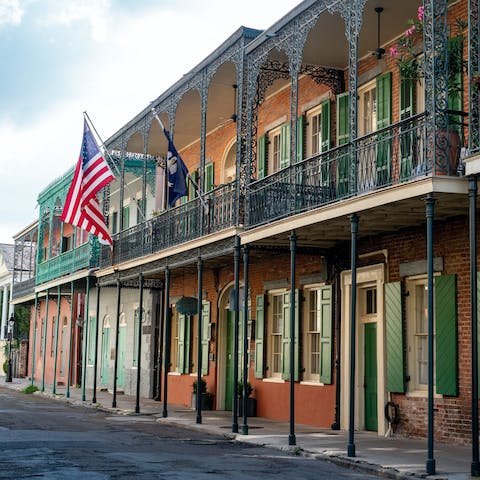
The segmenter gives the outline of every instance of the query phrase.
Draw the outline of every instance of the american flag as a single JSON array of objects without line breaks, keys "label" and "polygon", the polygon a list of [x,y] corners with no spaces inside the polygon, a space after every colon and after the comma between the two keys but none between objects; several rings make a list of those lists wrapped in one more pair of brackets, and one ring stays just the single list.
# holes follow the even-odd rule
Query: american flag
[{"label": "american flag", "polygon": [[112,240],[105,222],[102,210],[96,196],[97,192],[112,181],[114,177],[107,163],[103,157],[85,119],[82,145],[80,155],[74,174],[72,183],[68,192],[61,218],[63,222],[76,226],[98,237],[99,241],[104,244],[113,244]]}]

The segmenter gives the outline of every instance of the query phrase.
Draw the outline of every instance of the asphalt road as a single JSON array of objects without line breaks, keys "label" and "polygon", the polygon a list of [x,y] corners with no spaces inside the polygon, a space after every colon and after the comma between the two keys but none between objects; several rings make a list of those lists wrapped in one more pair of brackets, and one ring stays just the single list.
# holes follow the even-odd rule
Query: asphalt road
[{"label": "asphalt road", "polygon": [[28,395],[0,387],[0,479],[96,480],[137,479],[147,480],[162,479],[230,479],[234,480],[263,479],[288,480],[295,479],[373,479],[377,477],[336,466],[328,462],[296,456],[272,449],[238,443],[221,436],[208,435],[202,432],[159,424],[153,416],[130,416],[114,415],[89,408],[75,406],[37,395]]}]

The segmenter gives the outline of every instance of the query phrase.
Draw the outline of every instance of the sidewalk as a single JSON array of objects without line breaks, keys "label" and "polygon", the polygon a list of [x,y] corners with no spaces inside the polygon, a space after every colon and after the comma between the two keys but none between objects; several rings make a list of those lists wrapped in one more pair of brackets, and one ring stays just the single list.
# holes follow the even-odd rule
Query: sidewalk
[{"label": "sidewalk", "polygon": [[[369,432],[359,432],[355,433],[356,458],[347,457],[348,432],[325,429],[296,424],[295,433],[297,446],[288,446],[289,424],[256,417],[248,419],[249,435],[232,434],[232,412],[216,411],[202,411],[202,424],[196,424],[196,412],[190,408],[174,405],[168,405],[168,418],[162,418],[163,404],[150,399],[140,399],[140,415],[155,416],[157,422],[177,425],[229,437],[238,441],[280,449],[291,453],[329,460],[338,464],[370,472],[387,478],[406,479],[418,478],[463,480],[470,478],[471,447],[436,443],[434,447],[437,475],[427,477],[425,470],[427,451],[426,441],[396,437],[385,438]],[[117,408],[112,408],[112,395],[106,391],[97,392],[97,403],[95,407],[105,411],[122,415],[134,415],[135,396],[117,395]],[[48,385],[43,394],[75,405],[92,406],[92,390],[86,390],[86,402],[81,401],[81,389],[71,387],[69,400],[65,396],[65,387],[58,387],[56,396],[51,395],[52,386]],[[20,390],[31,383],[26,379],[14,379],[12,383],[4,383],[4,377],[0,377],[0,386]],[[239,429],[241,433],[243,418],[238,418]]]}]

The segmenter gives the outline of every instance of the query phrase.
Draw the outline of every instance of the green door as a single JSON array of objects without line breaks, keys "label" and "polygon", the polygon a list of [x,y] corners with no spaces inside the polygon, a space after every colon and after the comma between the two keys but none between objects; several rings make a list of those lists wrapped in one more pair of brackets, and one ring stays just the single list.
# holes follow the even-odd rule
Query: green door
[{"label": "green door", "polygon": [[233,354],[234,338],[234,312],[229,310],[227,313],[227,327],[226,350],[226,364],[225,373],[226,377],[225,382],[225,410],[232,410],[233,406],[233,396],[232,392],[233,388],[234,360]]},{"label": "green door", "polygon": [[126,327],[126,325],[120,325],[119,328],[118,351],[118,355],[117,378],[117,387],[124,387],[124,375],[125,353]]},{"label": "green door", "polygon": [[102,356],[101,379],[101,383],[104,385],[108,385],[109,378],[109,348],[110,342],[109,344],[109,339],[110,327],[104,327],[102,331]]},{"label": "green door", "polygon": [[377,410],[377,352],[376,329],[376,323],[366,323],[364,326],[364,378],[365,428],[367,430],[374,431],[378,431]]}]

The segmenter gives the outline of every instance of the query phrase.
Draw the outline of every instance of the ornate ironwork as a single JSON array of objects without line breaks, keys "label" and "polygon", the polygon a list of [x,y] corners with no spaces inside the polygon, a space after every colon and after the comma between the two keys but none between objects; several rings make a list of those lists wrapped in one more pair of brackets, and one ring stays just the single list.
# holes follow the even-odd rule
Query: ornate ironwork
[{"label": "ornate ironwork", "polygon": [[[358,162],[357,177],[353,181],[350,177],[352,157],[351,148],[348,144],[331,149],[319,155],[300,162],[251,184],[248,193],[249,199],[248,228],[250,228],[339,201],[360,194],[393,185],[416,180],[432,173],[428,169],[428,162],[425,152],[425,114],[420,114],[355,140],[353,144]],[[445,174],[457,174],[446,170]],[[292,203],[292,190],[295,194]]]},{"label": "ornate ironwork", "polygon": [[12,291],[12,298],[14,299],[21,298],[25,296],[30,295],[34,293],[35,285],[35,279],[33,276],[32,278],[18,282],[14,283]]},{"label": "ornate ironwork", "polygon": [[479,86],[474,84],[474,77],[480,73],[480,61],[479,57],[480,41],[479,42],[480,29],[479,14],[480,16],[479,0],[468,0],[468,24],[469,28],[468,32],[469,44],[468,58],[469,98],[469,148],[472,152],[476,152],[480,150],[480,93]]},{"label": "ornate ironwork", "polygon": [[112,264],[115,265],[175,246],[236,225],[235,192],[235,182],[233,182],[216,188],[204,196],[209,212],[205,212],[204,207],[198,198],[172,209],[163,212],[159,215],[143,223],[137,225],[114,236],[113,254],[110,259],[109,248],[105,247],[102,251],[100,265],[104,267]]},{"label": "ornate ironwork", "polygon": [[427,53],[424,59],[425,91],[425,107],[427,115],[427,132],[426,147],[432,170],[445,169],[448,164],[448,154],[449,146],[448,135],[438,133],[446,131],[448,125],[446,111],[448,107],[447,32],[447,0],[424,0],[424,46]]}]

